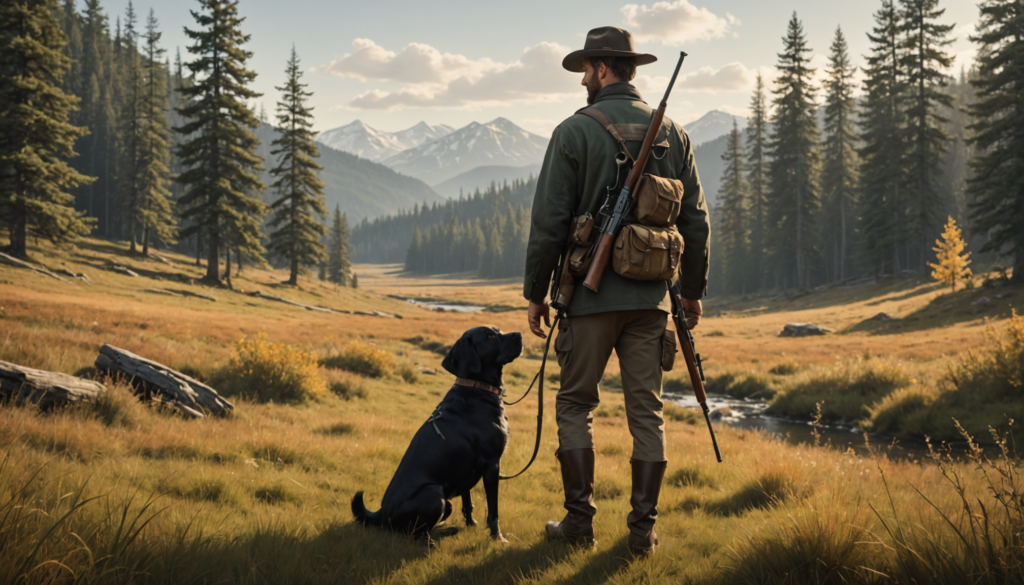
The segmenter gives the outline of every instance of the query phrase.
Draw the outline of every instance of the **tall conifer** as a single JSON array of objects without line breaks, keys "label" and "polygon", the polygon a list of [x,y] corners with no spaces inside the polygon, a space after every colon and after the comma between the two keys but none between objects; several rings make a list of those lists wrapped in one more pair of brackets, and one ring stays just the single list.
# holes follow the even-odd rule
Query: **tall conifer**
[{"label": "tall conifer", "polygon": [[905,189],[906,175],[904,168],[907,157],[905,104],[906,76],[903,70],[904,50],[900,41],[899,18],[893,0],[882,0],[882,6],[874,15],[876,25],[867,36],[871,43],[871,51],[866,60],[864,89],[865,95],[861,118],[860,176],[861,180],[860,215],[862,240],[866,257],[874,265],[876,276],[883,272],[886,262],[891,262],[893,274],[898,275],[900,271],[900,250],[908,238],[908,218]]},{"label": "tall conifer", "polygon": [[948,78],[945,72],[952,64],[952,57],[942,50],[953,42],[947,38],[954,25],[943,25],[936,22],[946,10],[938,8],[938,0],[900,0],[904,52],[903,65],[907,83],[907,136],[908,156],[907,161],[909,209],[916,233],[912,241],[918,253],[914,263],[923,274],[926,267],[932,234],[938,230],[946,202],[940,200],[937,184],[940,179],[942,158],[950,143],[950,138],[943,128],[948,119],[940,115],[939,108],[952,106],[954,97],[944,90]]},{"label": "tall conifer", "polygon": [[259,223],[266,206],[251,194],[260,192],[264,187],[255,174],[263,163],[255,151],[259,142],[251,131],[259,123],[245,102],[261,95],[247,87],[257,75],[244,67],[252,53],[241,48],[251,38],[241,33],[240,27],[244,19],[237,15],[237,0],[200,0],[200,10],[191,12],[200,28],[184,30],[193,43],[188,49],[195,59],[185,64],[195,78],[194,84],[180,88],[186,101],[177,111],[187,120],[177,131],[188,137],[178,150],[185,170],[178,179],[187,189],[179,203],[184,209],[181,216],[192,221],[182,232],[185,237],[201,231],[208,258],[206,280],[220,282],[219,259],[224,247],[254,251],[260,249]]},{"label": "tall conifer", "polygon": [[725,164],[718,198],[721,206],[720,240],[724,287],[727,294],[742,294],[746,292],[747,257],[749,248],[748,235],[748,188],[744,175],[743,150],[740,131],[734,118],[733,128],[728,137],[726,149],[721,157]]},{"label": "tall conifer", "polygon": [[331,228],[328,240],[327,280],[343,286],[351,286],[351,268],[349,240],[349,228],[346,214],[340,213],[340,209],[337,205],[333,215]]},{"label": "tall conifer", "polygon": [[73,142],[86,133],[85,129],[71,125],[67,120],[79,101],[76,97],[65,94],[59,87],[70,60],[63,51],[67,38],[56,18],[59,9],[55,0],[5,0],[0,6],[0,170],[0,215],[8,224],[11,254],[26,257],[28,235],[44,237],[53,241],[66,241],[89,232],[95,222],[76,212],[72,206],[74,198],[67,190],[93,180],[71,168],[65,159],[74,156]]},{"label": "tall conifer", "polygon": [[325,255],[324,245],[320,241],[326,231],[323,225],[314,218],[314,213],[324,219],[328,212],[324,200],[324,183],[316,175],[322,168],[313,160],[320,155],[313,141],[312,120],[312,108],[305,103],[311,93],[305,90],[306,84],[300,83],[301,71],[297,54],[293,45],[286,71],[287,79],[285,85],[276,88],[283,93],[283,99],[277,103],[277,118],[280,137],[272,142],[271,155],[280,155],[280,164],[269,172],[276,180],[272,186],[280,196],[271,206],[274,214],[268,225],[276,230],[270,233],[269,249],[289,261],[290,273],[288,283],[295,286],[301,267],[320,263]]},{"label": "tall conifer", "polygon": [[974,134],[972,141],[979,152],[970,163],[974,175],[967,184],[975,199],[971,212],[977,231],[989,234],[982,251],[1004,252],[1013,256],[1013,280],[1018,283],[1024,282],[1024,78],[1021,73],[1024,69],[1024,11],[1019,0],[983,0],[979,5],[981,15],[974,41],[980,45],[978,60],[978,75],[971,82],[977,90],[977,101],[970,110],[976,120],[970,127]]},{"label": "tall conifer", "polygon": [[849,263],[850,239],[853,232],[853,212],[855,205],[857,185],[855,143],[857,139],[854,127],[854,103],[852,78],[856,70],[850,63],[847,44],[841,29],[837,27],[830,53],[825,84],[825,135],[823,147],[822,196],[824,208],[822,233],[828,277],[835,282],[846,278]]},{"label": "tall conifer", "polygon": [[816,222],[820,206],[819,193],[819,170],[818,131],[815,113],[815,89],[812,84],[814,70],[809,65],[808,47],[802,24],[794,11],[783,40],[784,46],[777,65],[779,76],[776,81],[772,135],[770,144],[771,156],[769,177],[772,202],[769,215],[770,223],[774,232],[770,237],[775,264],[781,275],[800,288],[808,288],[812,260],[815,254]]},{"label": "tall conifer", "polygon": [[98,219],[99,232],[107,237],[113,235],[113,230],[111,198],[115,188],[112,178],[111,167],[117,157],[115,152],[116,118],[113,92],[113,51],[108,28],[108,21],[98,0],[86,0],[82,26],[83,51],[81,72],[82,94],[80,124],[88,128],[88,133],[77,146],[84,153],[79,171],[97,178],[76,193],[77,208]]},{"label": "tall conifer", "polygon": [[122,54],[125,77],[125,92],[120,114],[121,124],[120,133],[125,165],[121,188],[124,202],[124,217],[127,221],[130,250],[133,254],[137,252],[137,227],[142,204],[139,185],[141,172],[139,151],[139,136],[141,129],[140,99],[142,91],[142,84],[135,14],[131,0],[129,0],[126,10],[124,34],[124,50]]},{"label": "tall conifer", "polygon": [[171,194],[168,188],[171,180],[168,166],[170,158],[169,128],[166,114],[168,107],[168,97],[166,85],[167,73],[161,61],[165,51],[158,44],[162,34],[157,30],[158,22],[152,9],[147,18],[142,61],[140,65],[140,86],[137,110],[138,120],[137,124],[136,171],[137,204],[134,211],[135,217],[142,226],[142,255],[148,255],[152,237],[158,238],[165,244],[174,244],[177,230]]},{"label": "tall conifer", "polygon": [[746,153],[747,180],[749,187],[749,238],[750,242],[749,271],[752,289],[761,290],[765,284],[765,249],[766,221],[768,206],[768,163],[767,159],[768,143],[768,113],[762,74],[757,74],[755,90],[750,102],[751,116],[748,123]]}]

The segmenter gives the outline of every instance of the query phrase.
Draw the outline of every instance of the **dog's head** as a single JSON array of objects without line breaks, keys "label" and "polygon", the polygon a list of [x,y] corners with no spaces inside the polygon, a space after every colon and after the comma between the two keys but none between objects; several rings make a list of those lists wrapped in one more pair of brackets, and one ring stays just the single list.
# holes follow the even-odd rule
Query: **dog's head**
[{"label": "dog's head", "polygon": [[483,326],[467,330],[453,346],[442,363],[442,367],[454,376],[478,380],[496,386],[502,386],[502,367],[516,359],[522,353],[523,345],[522,335],[518,332],[502,333],[497,327]]}]

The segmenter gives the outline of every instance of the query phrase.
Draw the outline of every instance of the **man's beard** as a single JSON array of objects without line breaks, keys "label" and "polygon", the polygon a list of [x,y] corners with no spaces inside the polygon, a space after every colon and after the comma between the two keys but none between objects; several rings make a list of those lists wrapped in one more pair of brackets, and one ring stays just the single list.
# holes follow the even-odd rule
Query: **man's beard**
[{"label": "man's beard", "polygon": [[592,76],[588,82],[585,87],[586,87],[588,93],[587,102],[588,105],[592,105],[595,100],[597,95],[601,88],[598,81],[595,76]]}]

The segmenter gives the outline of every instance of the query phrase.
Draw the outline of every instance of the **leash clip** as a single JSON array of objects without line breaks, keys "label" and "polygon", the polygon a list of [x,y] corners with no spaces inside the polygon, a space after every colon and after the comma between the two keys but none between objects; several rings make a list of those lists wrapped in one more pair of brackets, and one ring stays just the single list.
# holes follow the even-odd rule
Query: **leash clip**
[{"label": "leash clip", "polygon": [[439,407],[434,410],[432,414],[427,420],[427,422],[430,422],[437,433],[443,440],[447,440],[443,434],[440,430],[436,423],[436,420],[441,418],[443,413]]}]

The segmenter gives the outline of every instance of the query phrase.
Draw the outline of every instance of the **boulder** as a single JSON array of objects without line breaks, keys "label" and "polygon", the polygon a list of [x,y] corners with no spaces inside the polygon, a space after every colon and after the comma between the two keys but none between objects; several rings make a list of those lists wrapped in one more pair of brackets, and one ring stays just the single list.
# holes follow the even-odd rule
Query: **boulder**
[{"label": "boulder", "polygon": [[972,305],[976,306],[983,307],[990,305],[992,301],[987,297],[983,296],[972,303]]},{"label": "boulder", "polygon": [[795,337],[818,336],[833,332],[832,330],[810,323],[789,323],[784,326],[783,331],[777,336],[782,337]]},{"label": "boulder", "polygon": [[888,314],[884,312],[881,312],[872,317],[872,320],[883,321],[887,321],[893,319]]}]

